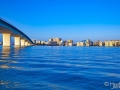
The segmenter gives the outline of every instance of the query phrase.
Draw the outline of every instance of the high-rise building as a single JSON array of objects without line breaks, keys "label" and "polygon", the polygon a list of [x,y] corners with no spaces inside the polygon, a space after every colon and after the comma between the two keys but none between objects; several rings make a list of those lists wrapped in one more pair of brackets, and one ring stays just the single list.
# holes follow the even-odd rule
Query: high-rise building
[{"label": "high-rise building", "polygon": [[63,41],[62,44],[64,47],[67,41]]},{"label": "high-rise building", "polygon": [[65,45],[66,46],[68,46],[68,42],[66,40]]},{"label": "high-rise building", "polygon": [[63,41],[61,41],[63,40],[59,41],[59,46],[63,46]]},{"label": "high-rise building", "polygon": [[[50,38],[49,41],[50,45],[54,46],[57,45],[61,45],[61,40],[63,39],[59,38]],[[57,44],[56,45],[56,43],[57,43]]]},{"label": "high-rise building", "polygon": [[84,41],[78,42],[77,41],[76,46],[85,46],[86,44],[85,43],[85,39]]},{"label": "high-rise building", "polygon": [[93,46],[93,42],[91,40],[90,42],[90,46]]},{"label": "high-rise building", "polygon": [[53,41],[53,38],[50,38],[49,40],[50,42]]},{"label": "high-rise building", "polygon": [[73,43],[68,43],[68,46],[73,46]]},{"label": "high-rise building", "polygon": [[41,44],[44,45],[46,41],[41,41]]},{"label": "high-rise building", "polygon": [[36,40],[36,44],[41,44],[41,41],[40,40]]},{"label": "high-rise building", "polygon": [[47,46],[51,45],[48,43],[50,42],[48,42],[43,43]]},{"label": "high-rise building", "polygon": [[107,40],[103,43],[105,43],[105,46],[120,46],[120,40],[111,40],[107,41]]},{"label": "high-rise building", "polygon": [[86,40],[81,41],[85,44],[83,45],[86,45]]},{"label": "high-rise building", "polygon": [[80,42],[80,46],[85,46],[85,43],[84,42]]},{"label": "high-rise building", "polygon": [[68,40],[68,43],[73,43],[73,40]]},{"label": "high-rise building", "polygon": [[115,46],[119,46],[119,42],[117,40],[115,43]]},{"label": "high-rise building", "polygon": [[118,40],[118,46],[120,46],[120,40]]},{"label": "high-rise building", "polygon": [[99,46],[100,41],[99,40],[94,42],[93,41],[93,46]]},{"label": "high-rise building", "polygon": [[76,46],[80,46],[80,43],[78,42],[77,41]]},{"label": "high-rise building", "polygon": [[114,46],[114,44],[112,40],[109,41],[109,46]]},{"label": "high-rise building", "polygon": [[89,39],[87,40],[86,41],[86,46],[90,46],[90,39]]},{"label": "high-rise building", "polygon": [[68,45],[69,46],[73,46],[73,40],[69,40],[67,41]]},{"label": "high-rise building", "polygon": [[106,44],[103,42],[99,42],[99,46],[104,46]]},{"label": "high-rise building", "polygon": [[58,45],[59,43],[62,39],[60,38],[54,38],[53,40],[57,42]]}]

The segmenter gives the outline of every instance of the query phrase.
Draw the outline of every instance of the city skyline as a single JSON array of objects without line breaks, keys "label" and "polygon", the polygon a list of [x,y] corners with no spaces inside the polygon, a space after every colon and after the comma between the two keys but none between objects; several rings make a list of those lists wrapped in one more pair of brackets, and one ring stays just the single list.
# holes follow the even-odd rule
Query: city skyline
[{"label": "city skyline", "polygon": [[101,41],[99,40],[95,41],[91,41],[90,39],[79,41],[78,40],[75,44],[73,41],[75,40],[70,39],[72,40],[64,40],[61,38],[49,38],[49,40],[48,41],[38,40],[33,40],[35,39],[32,40],[34,44],[34,45],[38,45],[42,46],[40,45],[45,46],[120,46],[120,40],[109,40]]},{"label": "city skyline", "polygon": [[[73,39],[75,42],[83,40],[90,39],[94,41],[99,40],[103,41],[108,40],[118,40],[120,39],[119,35],[120,31],[120,10],[119,12],[120,7],[119,5],[120,1],[118,0],[97,0],[99,1],[93,0],[84,0],[86,1],[78,0],[73,1],[71,0],[64,0],[66,1],[60,0],[53,0],[51,1],[47,0],[41,1],[43,0],[38,0],[34,1],[30,0],[24,0],[18,1],[10,0],[12,1],[6,0],[1,0],[0,13],[0,18],[4,19],[4,20],[18,28],[32,39],[41,40],[48,40],[48,38],[55,37],[60,37],[64,39],[65,40]],[[1,40],[1,36],[0,34],[0,38]]]}]

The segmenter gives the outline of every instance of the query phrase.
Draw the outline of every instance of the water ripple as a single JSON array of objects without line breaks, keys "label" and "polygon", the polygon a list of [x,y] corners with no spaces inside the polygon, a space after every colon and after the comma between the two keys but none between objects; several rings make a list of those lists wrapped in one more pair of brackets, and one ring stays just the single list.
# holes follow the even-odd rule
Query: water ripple
[{"label": "water ripple", "polygon": [[32,90],[110,90],[110,87],[105,87],[104,82],[109,81],[119,82],[120,78],[119,70],[120,62],[120,48],[118,47],[114,48],[100,47],[59,47],[39,46],[33,46],[31,47],[22,47],[15,48],[17,47],[5,48],[1,47],[0,50],[0,89],[3,90]]}]

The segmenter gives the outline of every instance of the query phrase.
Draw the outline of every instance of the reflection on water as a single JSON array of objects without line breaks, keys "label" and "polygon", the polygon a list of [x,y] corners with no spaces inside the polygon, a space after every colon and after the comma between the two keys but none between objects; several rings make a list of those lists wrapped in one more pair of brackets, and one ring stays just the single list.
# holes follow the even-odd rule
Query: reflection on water
[{"label": "reflection on water", "polygon": [[1,57],[0,60],[0,68],[7,69],[13,69],[22,70],[22,68],[17,66],[11,66],[11,64],[16,64],[20,62],[17,62],[17,60],[13,58],[10,57],[15,56],[16,56],[21,48],[22,47],[2,47],[2,52],[1,50],[0,57]]},{"label": "reflection on water", "polygon": [[0,68],[7,69],[12,69],[23,70],[23,68],[14,66],[8,66],[9,64],[5,65],[1,65]]},{"label": "reflection on water", "polygon": [[57,47],[41,46],[21,47],[17,47],[11,46],[13,47],[0,47],[0,90],[52,90],[110,90],[111,88],[110,86],[106,87],[103,82],[119,82],[120,78],[119,70],[120,62],[120,49],[119,47],[113,48],[115,47]]},{"label": "reflection on water", "polygon": [[2,55],[1,53],[2,56],[1,57],[5,58],[9,57],[10,51],[11,48],[9,47],[2,47]]},{"label": "reflection on water", "polygon": [[19,82],[15,82],[5,81],[1,80],[0,82],[0,86],[4,86],[7,90],[16,88],[20,86]]},{"label": "reflection on water", "polygon": [[0,84],[1,85],[6,85],[10,82],[4,81],[2,81],[1,79]]},{"label": "reflection on water", "polygon": [[2,58],[8,58],[12,55],[9,54],[14,54],[15,57],[19,52],[19,50],[24,48],[26,47],[15,46],[13,47],[2,47],[2,52],[0,54]]}]

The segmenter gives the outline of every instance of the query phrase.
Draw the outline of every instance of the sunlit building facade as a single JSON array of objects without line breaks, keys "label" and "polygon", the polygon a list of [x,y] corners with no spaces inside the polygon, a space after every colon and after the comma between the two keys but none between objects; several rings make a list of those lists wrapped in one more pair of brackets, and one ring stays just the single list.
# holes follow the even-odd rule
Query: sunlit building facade
[{"label": "sunlit building facade", "polygon": [[41,41],[40,40],[36,40],[36,44],[39,44],[37,45],[41,44]]},{"label": "sunlit building facade", "polygon": [[68,43],[73,43],[73,40],[68,40]]},{"label": "sunlit building facade", "polygon": [[94,42],[93,41],[93,46],[99,46],[100,42],[99,40]]},{"label": "sunlit building facade", "polygon": [[120,44],[119,40],[108,40],[110,41],[105,41],[105,46],[120,46]]}]

